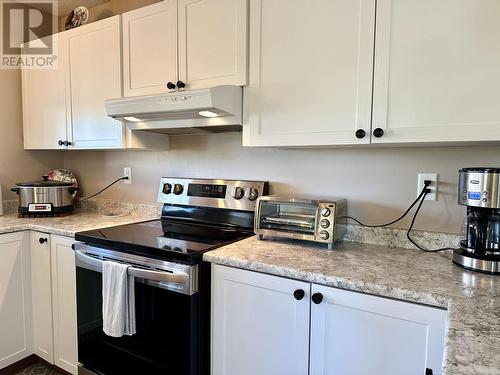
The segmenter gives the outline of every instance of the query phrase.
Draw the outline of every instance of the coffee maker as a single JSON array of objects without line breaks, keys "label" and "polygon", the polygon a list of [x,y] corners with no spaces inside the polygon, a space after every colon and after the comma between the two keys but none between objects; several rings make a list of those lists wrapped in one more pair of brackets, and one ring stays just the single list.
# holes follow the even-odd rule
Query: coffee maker
[{"label": "coffee maker", "polygon": [[467,216],[464,226],[465,238],[460,243],[460,249],[454,250],[453,257],[454,263],[467,269],[492,274],[500,274],[500,168],[464,168],[459,171],[458,203],[467,207]]}]

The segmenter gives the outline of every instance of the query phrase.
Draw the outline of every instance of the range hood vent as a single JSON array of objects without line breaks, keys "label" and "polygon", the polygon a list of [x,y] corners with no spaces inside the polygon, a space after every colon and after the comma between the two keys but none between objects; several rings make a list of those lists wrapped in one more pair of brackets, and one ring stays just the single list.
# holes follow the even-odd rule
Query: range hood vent
[{"label": "range hood vent", "polygon": [[225,85],[201,90],[188,90],[156,95],[107,100],[105,104],[107,115],[125,123],[127,127],[133,130],[139,130],[170,134],[190,134],[228,132],[241,131],[242,125],[242,88],[238,86]]}]

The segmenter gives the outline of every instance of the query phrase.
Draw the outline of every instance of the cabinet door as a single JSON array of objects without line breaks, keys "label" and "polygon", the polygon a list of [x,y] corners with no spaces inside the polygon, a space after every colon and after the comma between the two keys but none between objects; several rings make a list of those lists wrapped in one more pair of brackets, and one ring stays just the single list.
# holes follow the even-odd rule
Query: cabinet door
[{"label": "cabinet door", "polygon": [[372,142],[377,143],[492,141],[500,139],[500,41],[500,2],[496,0],[443,0],[439,1],[429,0],[410,1],[402,0],[377,0],[377,20],[374,97],[373,128],[381,128],[386,133],[380,138],[372,137]]},{"label": "cabinet door", "polygon": [[[212,279],[212,305],[211,330],[212,348],[211,375],[308,375],[309,338],[309,294],[310,284],[303,282],[220,266],[214,264]],[[301,289],[305,293],[301,300],[294,299],[294,291]]]},{"label": "cabinet door", "polygon": [[54,364],[68,372],[73,374],[77,374],[78,355],[77,348],[77,323],[76,300],[76,271],[74,251],[71,247],[75,239],[53,235],[51,237],[51,257],[52,279],[53,313],[54,353]]},{"label": "cabinet door", "polygon": [[25,236],[25,231],[16,233],[0,235],[0,339],[0,369],[8,366],[32,354],[31,296],[30,266],[29,253],[29,244]]},{"label": "cabinet door", "polygon": [[158,3],[131,11],[123,14],[123,57],[124,79],[124,97],[154,94],[168,92],[166,85],[168,81],[176,83],[178,75],[177,66],[177,0],[165,0]]},{"label": "cabinet door", "polygon": [[[375,0],[316,0],[312,2],[300,0],[250,0],[250,65],[249,86],[245,91],[246,106],[245,111],[243,141],[245,146],[302,146],[356,144],[369,143],[371,112],[374,35]],[[356,137],[356,130],[363,130],[366,135],[360,139]]]},{"label": "cabinet door", "polygon": [[80,149],[91,148],[118,148],[122,147],[123,129],[122,124],[106,115],[104,101],[108,99],[115,99],[122,96],[121,83],[121,47],[120,16],[116,16],[87,25],[68,31],[71,90],[72,124],[72,147]]},{"label": "cabinet door", "polygon": [[246,85],[247,81],[247,14],[248,0],[179,0],[179,23],[178,27],[179,33],[179,79],[186,84],[186,88],[191,89],[203,88],[221,85]]},{"label": "cabinet door", "polygon": [[[58,141],[67,141],[68,112],[67,100],[68,70],[67,41],[64,33],[57,35],[54,39],[54,46],[57,50],[57,67],[53,69],[44,69],[22,68],[23,125],[24,143],[24,149],[65,149],[67,146],[59,146]],[[53,37],[51,36],[40,40],[43,41]]]},{"label": "cabinet door", "polygon": [[32,301],[33,303],[33,331],[34,353],[43,359],[50,363],[54,363],[53,347],[52,300],[51,269],[51,258],[50,237],[47,233],[30,232],[31,275]]},{"label": "cabinet door", "polygon": [[426,373],[426,368],[432,369],[434,374],[441,374],[443,360],[446,314],[445,310],[353,292],[313,284],[311,294],[319,293],[324,297],[321,303],[311,305],[311,350],[310,375],[358,375],[391,374],[421,375]]}]

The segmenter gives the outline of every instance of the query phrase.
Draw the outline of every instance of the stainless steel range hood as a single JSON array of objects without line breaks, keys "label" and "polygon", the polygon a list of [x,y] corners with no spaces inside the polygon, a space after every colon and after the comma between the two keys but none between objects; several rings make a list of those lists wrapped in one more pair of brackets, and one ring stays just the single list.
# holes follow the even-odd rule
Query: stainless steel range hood
[{"label": "stainless steel range hood", "polygon": [[240,131],[242,123],[242,87],[226,85],[200,90],[189,90],[149,96],[145,96],[108,100],[104,102],[108,116],[124,122],[131,130],[143,130],[168,134],[189,134]]}]

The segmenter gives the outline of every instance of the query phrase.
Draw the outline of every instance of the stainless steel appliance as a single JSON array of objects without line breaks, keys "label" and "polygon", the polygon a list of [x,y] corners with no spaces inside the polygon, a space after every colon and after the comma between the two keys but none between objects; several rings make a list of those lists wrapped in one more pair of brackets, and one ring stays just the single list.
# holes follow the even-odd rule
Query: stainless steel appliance
[{"label": "stainless steel appliance", "polygon": [[43,176],[41,181],[21,183],[17,183],[15,187],[10,190],[18,194],[19,202],[18,212],[20,216],[51,216],[70,214],[74,208],[73,201],[76,195],[78,188],[73,183],[50,180],[48,180],[48,176]]},{"label": "stainless steel appliance", "polygon": [[242,131],[242,88],[238,86],[225,85],[204,89],[196,90],[176,91],[164,94],[107,100],[105,104],[108,116],[124,122],[130,129],[156,132],[170,134],[184,134],[211,133],[233,131]]},{"label": "stainless steel appliance", "polygon": [[254,227],[257,238],[261,239],[265,236],[281,237],[318,242],[327,244],[329,249],[333,248],[334,243],[342,239],[346,231],[347,200],[343,199],[321,200],[303,197],[290,197],[278,195],[260,197],[258,201]]},{"label": "stainless steel appliance", "polygon": [[[158,200],[164,204],[161,219],[139,223],[77,233],[75,247],[76,259],[79,374],[104,374],[108,375],[137,374],[208,375],[210,352],[210,266],[202,261],[203,253],[210,250],[250,236],[253,232],[255,201],[258,196],[267,193],[267,183],[254,181],[239,181],[196,179],[161,178]],[[102,330],[102,263],[107,260],[129,264],[129,275],[135,278],[136,323],[137,331],[136,335],[117,338],[106,336]]]},{"label": "stainless steel appliance", "polygon": [[477,271],[493,274],[500,274],[500,168],[464,168],[459,171],[458,203],[467,207],[467,216],[465,226],[465,239],[461,241],[460,250],[454,250],[453,257],[453,262],[465,268]]}]

